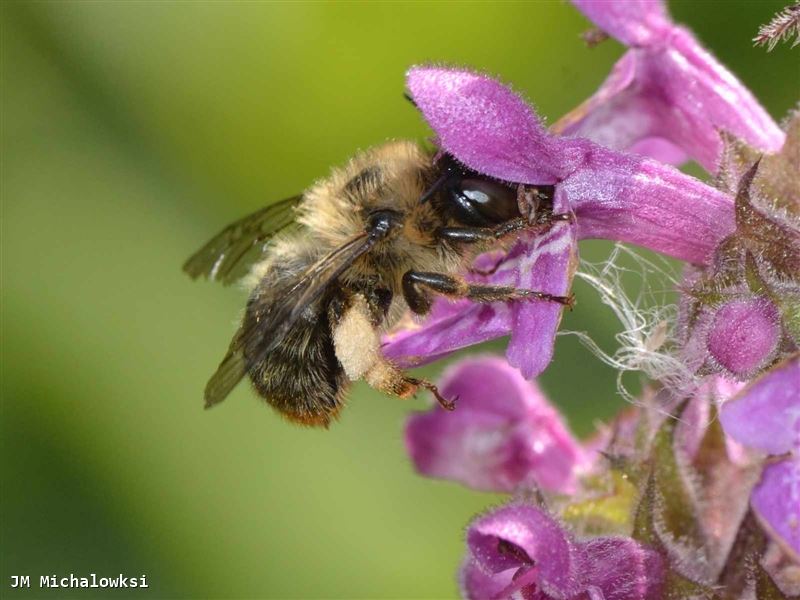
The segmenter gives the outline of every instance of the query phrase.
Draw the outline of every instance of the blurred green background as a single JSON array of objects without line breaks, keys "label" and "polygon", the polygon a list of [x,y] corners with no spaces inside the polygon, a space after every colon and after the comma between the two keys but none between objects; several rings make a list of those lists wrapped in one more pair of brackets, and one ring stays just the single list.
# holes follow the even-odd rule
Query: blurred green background
[{"label": "blurred green background", "polygon": [[[567,3],[387,3],[39,2],[2,5],[2,583],[2,597],[105,597],[103,590],[36,590],[39,574],[147,575],[150,589],[112,595],[197,598],[450,597],[456,595],[455,572],[463,551],[462,530],[472,515],[502,498],[415,476],[402,447],[402,423],[409,410],[426,407],[427,397],[405,403],[382,397],[358,384],[341,422],[327,432],[290,427],[260,403],[244,384],[216,411],[202,411],[202,387],[223,354],[245,299],[239,290],[192,282],[179,271],[182,261],[224,224],[270,201],[296,193],[354,152],[392,137],[422,139],[430,133],[415,110],[402,99],[404,70],[426,60],[468,65],[496,74],[532,99],[551,121],[592,93],[623,49],[613,40],[588,51],[576,36],[589,25]],[[783,2],[673,2],[675,18],[691,25],[710,48],[750,86],[776,118],[782,117],[799,95],[797,56],[784,46],[770,54],[750,46],[749,39]],[[562,337],[542,384],[583,436],[620,406],[612,373],[570,337]],[[586,330],[609,350],[617,324],[590,290],[578,284],[579,308],[565,318],[565,328]],[[607,243],[585,244],[583,255],[597,261],[608,253]],[[10,575],[32,575],[32,590],[10,590]],[[435,378],[442,364],[424,370]]]}]

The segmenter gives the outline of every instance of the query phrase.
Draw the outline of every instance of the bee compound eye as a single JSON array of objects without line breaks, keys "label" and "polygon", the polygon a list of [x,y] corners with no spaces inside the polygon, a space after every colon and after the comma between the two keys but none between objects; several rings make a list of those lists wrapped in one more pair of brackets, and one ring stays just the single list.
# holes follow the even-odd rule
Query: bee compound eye
[{"label": "bee compound eye", "polygon": [[519,216],[519,211],[515,189],[502,183],[487,179],[475,178],[463,178],[453,183],[451,190],[453,205],[457,218],[467,224],[479,226],[485,226],[502,223]]}]

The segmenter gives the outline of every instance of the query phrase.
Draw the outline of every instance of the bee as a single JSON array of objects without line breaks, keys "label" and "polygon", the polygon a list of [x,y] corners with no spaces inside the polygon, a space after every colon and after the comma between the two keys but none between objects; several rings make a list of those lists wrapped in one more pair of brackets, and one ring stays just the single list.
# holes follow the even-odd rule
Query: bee
[{"label": "bee", "polygon": [[381,334],[394,326],[408,310],[420,316],[429,312],[435,295],[478,302],[551,301],[571,305],[571,298],[511,287],[473,283],[463,276],[478,253],[497,247],[520,231],[542,229],[567,216],[552,214],[552,186],[533,187],[494,180],[467,169],[450,156],[408,141],[391,141],[361,153],[298,196],[270,205],[229,225],[186,261],[182,269],[193,278],[203,277],[231,284],[246,274],[252,288],[240,326],[218,368],[205,387],[206,408],[221,402],[246,375],[259,395],[290,421],[309,426],[326,427],[339,416],[350,381],[361,380],[389,395],[407,399],[422,388],[430,391],[444,408],[452,410],[455,402],[444,398],[431,382],[408,375],[381,354]]}]

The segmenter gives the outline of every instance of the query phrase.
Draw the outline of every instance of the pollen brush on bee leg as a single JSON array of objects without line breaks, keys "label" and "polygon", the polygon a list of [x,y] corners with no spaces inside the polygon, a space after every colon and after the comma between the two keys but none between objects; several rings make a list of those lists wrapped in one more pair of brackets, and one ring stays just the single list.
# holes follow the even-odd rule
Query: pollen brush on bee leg
[{"label": "pollen brush on bee leg", "polygon": [[[447,155],[438,156],[411,142],[395,140],[360,154],[300,195],[270,206],[229,225],[188,260],[183,269],[194,278],[202,276],[230,284],[250,270],[254,284],[241,325],[204,393],[207,407],[222,402],[242,378],[248,377],[257,393],[288,420],[305,425],[327,427],[340,413],[351,381],[362,379],[378,390],[399,397],[413,396],[420,388],[431,392],[445,409],[452,410],[454,401],[442,397],[434,384],[405,374],[381,354],[381,334],[396,325],[409,310],[421,316],[429,312],[434,294],[480,302],[551,301],[571,306],[571,297],[511,287],[473,284],[460,277],[479,253],[498,248],[521,232],[541,233],[562,217],[552,214],[552,185],[539,188],[497,181],[468,170]],[[523,186],[534,211],[521,215],[519,191]]]},{"label": "pollen brush on bee leg", "polygon": [[346,307],[333,324],[333,337],[336,354],[347,376],[351,381],[363,379],[371,386],[387,394],[402,398],[407,398],[415,395],[420,387],[429,390],[444,409],[453,410],[455,406],[454,400],[448,400],[440,395],[436,386],[428,381],[408,376],[384,357],[380,351],[381,341],[377,331],[375,315],[380,309],[370,302],[361,294],[356,294],[348,300]]}]

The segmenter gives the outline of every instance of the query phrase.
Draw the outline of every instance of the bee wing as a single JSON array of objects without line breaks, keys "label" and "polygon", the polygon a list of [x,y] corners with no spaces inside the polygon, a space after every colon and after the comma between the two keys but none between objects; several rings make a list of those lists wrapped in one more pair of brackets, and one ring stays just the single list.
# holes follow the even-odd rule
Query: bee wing
[{"label": "bee wing", "polygon": [[364,233],[356,237],[313,264],[281,298],[278,303],[270,306],[269,312],[256,318],[247,319],[236,333],[223,360],[205,388],[205,404],[207,408],[221,402],[247,373],[252,366],[259,363],[278,346],[301,316],[358,257],[366,253],[376,241]]},{"label": "bee wing", "polygon": [[203,246],[184,263],[183,270],[194,279],[201,277],[218,280],[227,285],[241,278],[261,255],[265,243],[281,230],[293,224],[295,220],[295,210],[302,198],[301,194],[272,204],[240,219],[229,225]]}]

